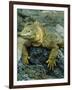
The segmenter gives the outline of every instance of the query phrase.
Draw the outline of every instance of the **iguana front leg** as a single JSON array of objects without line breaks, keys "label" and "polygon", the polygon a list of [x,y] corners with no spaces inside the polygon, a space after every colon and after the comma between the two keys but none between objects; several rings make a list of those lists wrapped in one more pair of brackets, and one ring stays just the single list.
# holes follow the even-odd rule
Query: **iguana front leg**
[{"label": "iguana front leg", "polygon": [[29,60],[28,52],[26,46],[24,44],[22,51],[22,58],[23,64],[29,64],[28,58]]},{"label": "iguana front leg", "polygon": [[55,65],[56,67],[56,58],[58,54],[58,50],[59,48],[60,47],[57,46],[53,47],[50,53],[49,58],[46,62],[47,64],[48,62],[48,68],[51,70],[55,69],[54,68]]}]

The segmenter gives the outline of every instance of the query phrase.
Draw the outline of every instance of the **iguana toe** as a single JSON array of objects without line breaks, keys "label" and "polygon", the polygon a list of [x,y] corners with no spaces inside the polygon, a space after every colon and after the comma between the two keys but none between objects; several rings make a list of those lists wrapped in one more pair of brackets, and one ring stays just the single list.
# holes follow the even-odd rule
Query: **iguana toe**
[{"label": "iguana toe", "polygon": [[56,65],[56,60],[48,60],[45,62],[49,64],[48,65],[49,70],[54,70],[54,68]]},{"label": "iguana toe", "polygon": [[23,64],[29,64],[29,61],[26,59],[24,59]]}]

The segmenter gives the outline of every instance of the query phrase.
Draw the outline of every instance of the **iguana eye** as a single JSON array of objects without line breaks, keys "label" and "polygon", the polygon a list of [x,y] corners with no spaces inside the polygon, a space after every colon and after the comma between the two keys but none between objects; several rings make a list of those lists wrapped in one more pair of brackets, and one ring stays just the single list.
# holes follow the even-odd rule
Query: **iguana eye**
[{"label": "iguana eye", "polygon": [[28,32],[30,32],[29,30]]}]

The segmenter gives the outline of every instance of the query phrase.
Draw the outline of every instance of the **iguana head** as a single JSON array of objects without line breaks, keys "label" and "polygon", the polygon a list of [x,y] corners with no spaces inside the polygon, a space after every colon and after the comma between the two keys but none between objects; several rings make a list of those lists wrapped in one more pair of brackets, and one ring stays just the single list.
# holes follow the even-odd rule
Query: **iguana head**
[{"label": "iguana head", "polygon": [[27,39],[31,40],[35,38],[36,34],[36,30],[33,25],[26,25],[22,31],[22,32],[19,33],[19,35],[25,39]]},{"label": "iguana head", "polygon": [[22,31],[22,32],[19,33],[19,37],[20,36],[25,39],[27,39],[31,41],[36,41],[41,40],[42,36],[42,32],[41,27],[40,27],[38,22],[34,22],[33,24],[26,25]]}]

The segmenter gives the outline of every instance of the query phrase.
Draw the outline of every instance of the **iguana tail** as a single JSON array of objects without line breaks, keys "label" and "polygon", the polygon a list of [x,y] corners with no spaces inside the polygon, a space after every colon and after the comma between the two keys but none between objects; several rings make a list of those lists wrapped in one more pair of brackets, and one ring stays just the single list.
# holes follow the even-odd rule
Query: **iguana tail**
[{"label": "iguana tail", "polygon": [[61,48],[64,48],[64,40],[62,40],[62,42],[57,45]]},{"label": "iguana tail", "polygon": [[57,45],[61,48],[64,47],[64,28],[59,24],[56,25],[56,31],[58,35],[59,33],[59,35],[62,39],[62,41]]}]

